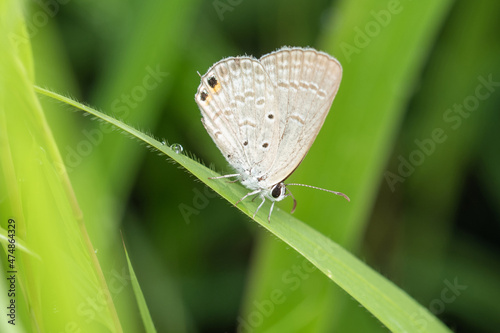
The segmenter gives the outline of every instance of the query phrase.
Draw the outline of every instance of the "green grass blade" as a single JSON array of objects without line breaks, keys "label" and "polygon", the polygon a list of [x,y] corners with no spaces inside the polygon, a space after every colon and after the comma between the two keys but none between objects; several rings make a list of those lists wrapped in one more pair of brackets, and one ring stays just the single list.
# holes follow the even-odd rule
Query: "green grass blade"
[{"label": "green grass blade", "polygon": [[[16,326],[20,331],[35,332],[61,332],[77,328],[83,331],[104,332],[114,331],[121,332],[121,326],[95,253],[87,234],[81,213],[65,168],[33,86],[34,78],[30,39],[24,21],[22,3],[18,1],[0,1],[0,47],[3,51],[0,67],[0,223],[4,231],[15,220],[15,235],[10,234],[20,247],[13,250],[4,247],[0,255],[2,262],[2,276],[15,274],[15,296],[7,296],[16,301]],[[7,264],[7,255],[15,255],[15,261]],[[97,297],[101,298],[98,306],[94,301]],[[2,295],[7,295],[7,291],[2,289]],[[35,255],[23,250],[27,248]]]},{"label": "green grass blade", "polygon": [[[41,259],[35,252],[30,249],[22,239],[17,239],[16,242],[16,249],[36,258],[36,259],[41,260]],[[8,248],[9,243],[9,235],[7,230],[3,228],[0,227],[0,243],[5,247],[3,248]]]},{"label": "green grass blade", "polygon": [[124,242],[123,246],[125,253],[130,275],[130,279],[132,284],[132,286],[137,302],[141,316],[146,332],[151,333],[156,332],[156,330],[153,322],[145,299],[140,286],[131,262]]},{"label": "green grass blade", "polygon": [[[267,223],[267,211],[263,208],[256,216],[256,222],[268,230],[293,248],[358,301],[390,329],[394,331],[419,331],[448,332],[447,328],[429,312],[392,283],[363,263],[341,247],[309,226],[278,208],[273,216],[272,223]],[[165,154],[178,163],[215,191],[232,203],[240,199],[248,191],[238,184],[229,184],[223,180],[211,180],[207,177],[218,176],[215,172],[182,154],[178,154],[174,150],[155,139],[115,119],[82,104],[60,95],[37,87],[38,92],[66,103],[91,114],[99,119],[109,122],[125,132],[142,141],[151,147]],[[239,204],[238,208],[250,217],[258,205],[248,200]]]}]

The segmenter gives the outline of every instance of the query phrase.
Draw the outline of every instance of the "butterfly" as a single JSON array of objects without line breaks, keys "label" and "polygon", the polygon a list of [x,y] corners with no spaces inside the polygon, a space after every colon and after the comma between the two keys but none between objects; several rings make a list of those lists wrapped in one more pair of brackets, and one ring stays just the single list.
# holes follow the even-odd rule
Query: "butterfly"
[{"label": "butterfly", "polygon": [[291,47],[284,47],[258,59],[247,56],[226,58],[216,63],[202,77],[195,98],[201,112],[203,125],[225,158],[237,173],[211,178],[213,179],[237,177],[244,186],[251,190],[234,205],[253,195],[259,196],[262,200],[254,214],[253,219],[268,198],[272,203],[268,217],[269,222],[275,203],[291,195],[294,202],[292,214],[295,210],[297,202],[287,187],[291,185],[305,186],[322,190],[342,196],[349,201],[349,197],[342,193],[302,184],[284,184],[285,180],[292,174],[302,161],[312,145],[324,122],[338,90],[342,75],[342,67],[336,59],[329,55],[311,48]]}]

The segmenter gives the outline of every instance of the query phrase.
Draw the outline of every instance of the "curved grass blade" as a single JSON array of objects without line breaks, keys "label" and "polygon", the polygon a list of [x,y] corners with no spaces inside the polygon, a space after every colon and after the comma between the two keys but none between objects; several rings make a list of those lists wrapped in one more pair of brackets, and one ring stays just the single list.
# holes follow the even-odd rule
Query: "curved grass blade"
[{"label": "curved grass blade", "polygon": [[[256,216],[255,221],[282,240],[301,254],[321,271],[348,293],[392,331],[424,332],[450,332],[447,327],[428,311],[395,285],[328,238],[304,223],[278,208],[273,216],[272,224],[267,222],[267,209],[262,209]],[[151,147],[165,154],[170,158],[175,161],[220,195],[233,204],[246,194],[247,190],[237,183],[228,183],[224,180],[212,180],[208,178],[218,176],[214,171],[186,156],[178,153],[170,147],[132,127],[96,110],[68,98],[42,88],[36,87],[37,92],[61,101],[89,113],[97,118],[110,123],[129,134],[141,140]],[[256,208],[257,204],[249,201],[240,202],[237,207],[247,215],[251,217]]]}]

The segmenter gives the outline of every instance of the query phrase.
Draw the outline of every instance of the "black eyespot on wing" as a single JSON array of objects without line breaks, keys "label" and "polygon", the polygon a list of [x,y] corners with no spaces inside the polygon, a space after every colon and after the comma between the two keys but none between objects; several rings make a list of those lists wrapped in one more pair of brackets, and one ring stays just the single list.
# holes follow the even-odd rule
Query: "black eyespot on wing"
[{"label": "black eyespot on wing", "polygon": [[207,81],[207,83],[211,86],[209,87],[214,88],[218,83],[217,78],[216,80],[215,76],[211,76]]},{"label": "black eyespot on wing", "polygon": [[264,143],[262,146],[264,148],[266,148],[270,145],[268,143]]},{"label": "black eyespot on wing", "polygon": [[208,93],[206,91],[202,91],[201,93],[201,97],[200,95],[202,101],[206,101],[207,97],[208,97]]},{"label": "black eyespot on wing", "polygon": [[249,145],[248,144],[248,141],[244,141],[243,144],[245,146]]},{"label": "black eyespot on wing", "polygon": [[274,117],[274,115],[273,114],[269,114],[268,117],[269,119],[273,119]]}]

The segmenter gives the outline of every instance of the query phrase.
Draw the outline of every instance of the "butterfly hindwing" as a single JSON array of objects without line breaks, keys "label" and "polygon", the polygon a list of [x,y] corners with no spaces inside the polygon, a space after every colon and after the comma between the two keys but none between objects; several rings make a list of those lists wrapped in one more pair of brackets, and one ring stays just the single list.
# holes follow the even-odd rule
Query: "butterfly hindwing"
[{"label": "butterfly hindwing", "polygon": [[340,84],[342,73],[342,68],[339,62],[328,54],[311,49],[295,48],[283,48],[277,51],[264,56],[260,60],[269,76],[277,87],[276,99],[280,116],[280,137],[279,148],[271,168],[268,171],[271,183],[277,183],[284,180],[295,170],[307,153],[315,139],[324,122]]}]

